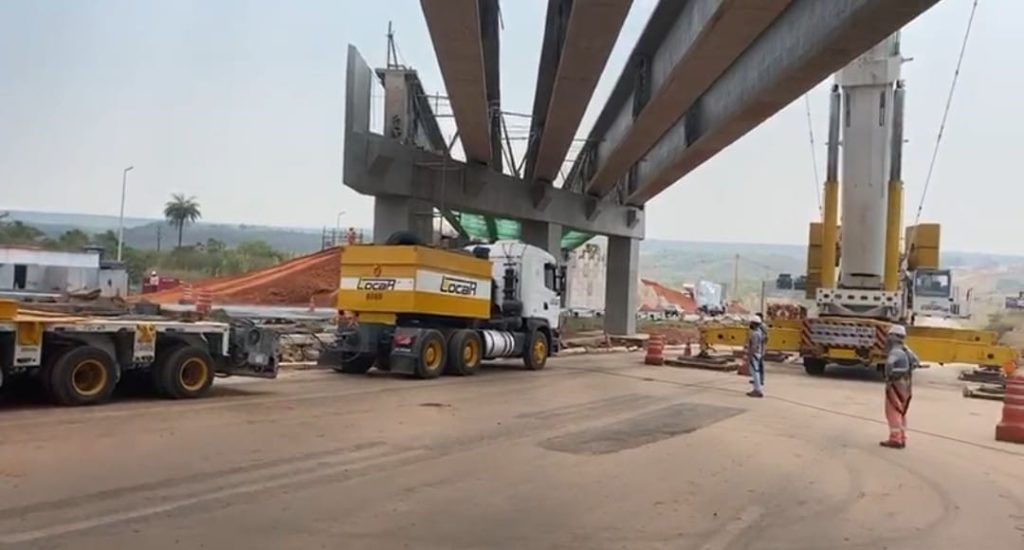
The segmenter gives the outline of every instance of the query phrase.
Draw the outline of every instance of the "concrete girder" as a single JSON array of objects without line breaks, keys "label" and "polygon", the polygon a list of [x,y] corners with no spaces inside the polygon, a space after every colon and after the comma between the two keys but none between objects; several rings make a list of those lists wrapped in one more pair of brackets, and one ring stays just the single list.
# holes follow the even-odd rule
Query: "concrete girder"
[{"label": "concrete girder", "polygon": [[590,233],[638,239],[644,236],[644,213],[642,208],[607,203],[601,211],[587,215],[587,203],[591,198],[567,190],[552,188],[545,192],[543,201],[548,207],[539,210],[537,192],[520,179],[492,170],[482,164],[462,162],[370,132],[370,110],[373,73],[355,48],[350,46],[346,78],[345,131],[343,179],[345,185],[363,194],[414,199],[428,202],[438,207],[514,219],[549,223]]},{"label": "concrete girder", "polygon": [[692,0],[682,3],[670,27],[654,18],[668,17],[672,14],[654,14],[638,44],[618,85],[631,89],[631,94],[620,93],[604,107],[614,115],[606,133],[591,138],[596,151],[596,171],[586,187],[587,193],[603,195],[611,190],[659,139],[740,55],[778,16],[789,5],[791,0]]},{"label": "concrete girder", "polygon": [[886,0],[794,0],[791,4],[694,104],[688,112],[668,130],[637,166],[636,185],[626,200],[631,204],[643,204],[758,125],[866,50],[881,41],[936,4],[939,0],[904,0],[897,2]]},{"label": "concrete girder", "polygon": [[360,193],[376,196],[387,195],[419,199],[449,209],[518,220],[544,222],[589,233],[641,239],[644,233],[644,213],[642,208],[606,203],[598,212],[588,212],[589,196],[553,187],[549,192],[550,206],[543,210],[536,209],[534,193],[521,179],[493,171],[482,165],[458,161],[416,148],[402,145],[378,135],[363,133],[347,135],[345,145],[344,183]]},{"label": "concrete girder", "polygon": [[546,26],[533,111],[533,126],[531,146],[527,159],[526,178],[550,182],[556,179],[570,146],[630,9],[633,0],[549,0]]},{"label": "concrete girder", "polygon": [[[468,160],[485,163],[491,162],[492,155],[491,109],[489,104],[488,81],[488,70],[497,75],[497,56],[488,60],[490,52],[485,52],[482,2],[491,2],[495,0],[421,0],[421,6],[438,61],[465,154]],[[493,68],[487,66],[489,61],[493,63]]]}]

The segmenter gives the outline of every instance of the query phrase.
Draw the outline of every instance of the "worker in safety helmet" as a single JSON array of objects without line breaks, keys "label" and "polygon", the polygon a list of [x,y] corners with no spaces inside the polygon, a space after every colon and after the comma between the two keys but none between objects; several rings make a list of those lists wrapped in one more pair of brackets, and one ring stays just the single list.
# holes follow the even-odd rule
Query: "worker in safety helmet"
[{"label": "worker in safety helmet", "polygon": [[760,371],[760,380],[762,387],[762,392],[766,383],[764,363],[765,349],[766,351],[769,336],[768,333],[768,326],[764,319],[764,315],[760,312],[754,314],[760,322],[758,328],[762,334],[762,351],[759,363]]},{"label": "worker in safety helmet", "polygon": [[885,366],[885,412],[890,431],[889,439],[879,442],[881,446],[890,448],[901,449],[906,446],[906,417],[912,395],[912,374],[914,369],[918,367],[919,362],[916,356],[905,344],[906,334],[906,328],[901,325],[892,325],[888,332],[888,354]]},{"label": "worker in safety helmet", "polygon": [[763,398],[763,373],[762,375],[763,364],[764,342],[765,342],[764,333],[761,329],[762,322],[756,317],[749,323],[749,332],[746,346],[747,356],[747,360],[753,386],[753,390],[747,393],[748,397]]}]

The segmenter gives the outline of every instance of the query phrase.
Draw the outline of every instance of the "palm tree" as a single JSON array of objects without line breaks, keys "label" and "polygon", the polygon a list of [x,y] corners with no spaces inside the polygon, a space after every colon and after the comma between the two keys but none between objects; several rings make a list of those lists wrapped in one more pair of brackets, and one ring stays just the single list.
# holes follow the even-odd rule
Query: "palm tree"
[{"label": "palm tree", "polygon": [[188,223],[192,223],[201,218],[201,214],[200,207],[194,196],[188,197],[181,193],[174,193],[171,200],[165,204],[164,213],[166,219],[169,224],[177,228],[178,240],[177,247],[180,248],[182,244],[183,232],[184,226]]}]

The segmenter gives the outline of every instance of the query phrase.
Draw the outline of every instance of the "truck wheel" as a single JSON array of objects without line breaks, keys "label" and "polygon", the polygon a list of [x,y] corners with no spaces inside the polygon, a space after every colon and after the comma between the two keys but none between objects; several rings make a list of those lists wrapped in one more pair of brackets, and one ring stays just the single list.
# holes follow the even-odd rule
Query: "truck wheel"
[{"label": "truck wheel", "polygon": [[348,357],[343,357],[339,366],[330,367],[337,372],[347,374],[365,374],[373,367],[375,359],[375,355],[365,354],[355,354]]},{"label": "truck wheel", "polygon": [[444,373],[462,376],[477,374],[482,360],[482,341],[478,333],[472,330],[458,330],[452,334],[448,346],[448,358]]},{"label": "truck wheel", "polygon": [[60,354],[48,369],[49,373],[48,393],[52,400],[59,405],[74,406],[99,404],[109,399],[116,384],[116,366],[113,358],[103,350],[90,346],[82,345],[70,349]]},{"label": "truck wheel", "polygon": [[389,236],[385,243],[387,245],[412,245],[419,246],[424,244],[422,240],[414,233],[409,231],[398,231]]},{"label": "truck wheel", "polygon": [[549,354],[549,343],[546,335],[542,331],[534,329],[530,332],[530,336],[527,342],[527,346],[523,354],[524,365],[530,370],[540,370],[544,368]]},{"label": "truck wheel", "polygon": [[214,361],[207,351],[197,347],[186,345],[182,345],[175,348],[165,355],[155,364],[153,373],[155,385],[160,393],[165,396],[174,399],[198,398],[205,394],[213,383],[214,373]]},{"label": "truck wheel", "polygon": [[422,379],[436,378],[443,373],[446,362],[446,346],[444,337],[438,330],[428,330],[423,332],[420,338],[419,353],[415,365],[415,372],[416,376]]},{"label": "truck wheel", "polygon": [[803,362],[806,373],[813,376],[819,376],[824,374],[827,363],[825,360],[811,357],[804,357]]},{"label": "truck wheel", "polygon": [[378,369],[385,372],[390,372],[391,368],[390,363],[390,352],[378,352],[374,366]]}]

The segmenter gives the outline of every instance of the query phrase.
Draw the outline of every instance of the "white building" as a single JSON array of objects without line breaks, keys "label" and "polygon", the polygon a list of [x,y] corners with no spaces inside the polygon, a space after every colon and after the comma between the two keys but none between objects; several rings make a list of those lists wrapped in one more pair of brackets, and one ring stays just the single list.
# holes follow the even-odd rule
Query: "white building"
[{"label": "white building", "polygon": [[107,296],[123,296],[127,294],[127,277],[124,267],[118,264],[109,264],[101,263],[100,252],[96,250],[76,252],[52,251],[10,246],[0,246],[0,291],[14,291],[52,293],[79,292],[101,289],[101,294]]},{"label": "white building", "polygon": [[578,310],[604,313],[605,307],[606,258],[603,247],[598,243],[590,242],[569,253],[567,263],[566,307],[570,310]]}]

